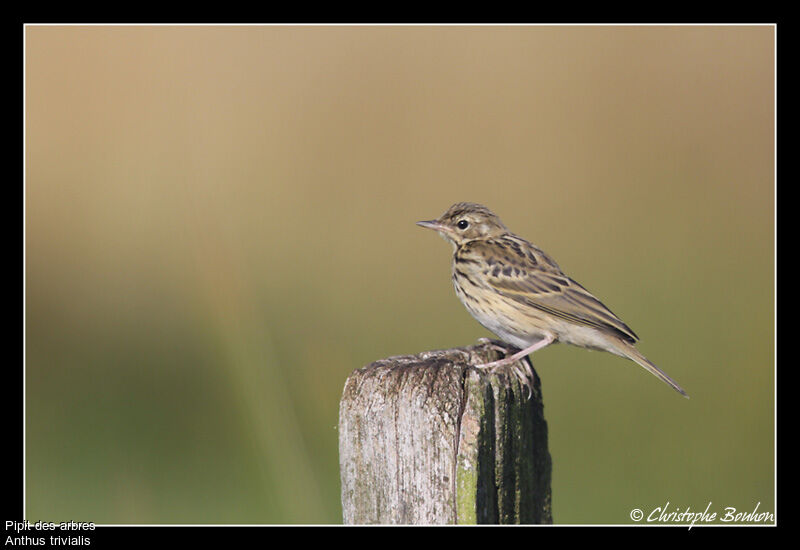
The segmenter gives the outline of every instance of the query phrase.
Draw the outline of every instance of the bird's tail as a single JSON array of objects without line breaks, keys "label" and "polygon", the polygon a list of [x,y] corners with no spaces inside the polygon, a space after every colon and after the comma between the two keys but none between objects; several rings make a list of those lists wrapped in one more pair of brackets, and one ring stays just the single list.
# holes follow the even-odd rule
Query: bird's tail
[{"label": "bird's tail", "polygon": [[674,389],[685,397],[689,398],[688,394],[670,377],[650,361],[633,346],[624,342],[620,342],[617,347],[616,351],[622,356],[627,358],[635,362],[641,366]]}]

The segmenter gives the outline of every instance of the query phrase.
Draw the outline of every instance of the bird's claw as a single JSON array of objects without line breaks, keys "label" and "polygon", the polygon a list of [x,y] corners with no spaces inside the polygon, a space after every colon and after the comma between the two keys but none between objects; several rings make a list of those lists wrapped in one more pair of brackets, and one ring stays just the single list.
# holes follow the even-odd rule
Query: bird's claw
[{"label": "bird's claw", "polygon": [[[495,374],[501,369],[511,367],[509,369],[520,382],[527,393],[527,400],[532,396],[532,389],[535,377],[529,356],[525,356],[520,360],[511,360],[511,356],[518,350],[516,348],[506,345],[502,342],[486,338],[479,338],[479,343],[486,345],[495,350],[505,355],[502,359],[479,365],[475,365],[475,368],[484,369],[491,374]],[[517,364],[521,362],[523,366]]]}]

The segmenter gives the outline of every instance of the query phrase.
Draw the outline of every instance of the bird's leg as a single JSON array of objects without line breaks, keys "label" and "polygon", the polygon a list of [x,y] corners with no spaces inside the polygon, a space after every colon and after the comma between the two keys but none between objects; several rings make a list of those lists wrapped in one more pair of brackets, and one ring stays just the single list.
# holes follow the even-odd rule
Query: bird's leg
[{"label": "bird's leg", "polygon": [[554,336],[549,334],[541,340],[528,347],[502,359],[481,365],[476,365],[477,368],[488,368],[493,370],[513,363],[519,359],[528,355],[539,349],[545,347],[554,341]]}]

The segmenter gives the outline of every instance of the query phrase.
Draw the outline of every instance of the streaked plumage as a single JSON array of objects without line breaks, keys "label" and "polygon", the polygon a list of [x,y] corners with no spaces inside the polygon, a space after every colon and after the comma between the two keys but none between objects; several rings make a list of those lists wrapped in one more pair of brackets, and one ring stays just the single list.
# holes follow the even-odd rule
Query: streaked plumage
[{"label": "streaked plumage", "polygon": [[482,367],[496,367],[507,365],[525,355],[552,343],[562,342],[586,348],[607,351],[634,361],[682,394],[688,397],[678,384],[643,356],[634,346],[638,338],[634,332],[586,289],[563,273],[555,261],[539,248],[509,231],[497,216],[484,206],[472,203],[457,203],[436,220],[417,223],[435,230],[454,246],[452,277],[457,295],[474,318],[505,342],[522,351]]}]

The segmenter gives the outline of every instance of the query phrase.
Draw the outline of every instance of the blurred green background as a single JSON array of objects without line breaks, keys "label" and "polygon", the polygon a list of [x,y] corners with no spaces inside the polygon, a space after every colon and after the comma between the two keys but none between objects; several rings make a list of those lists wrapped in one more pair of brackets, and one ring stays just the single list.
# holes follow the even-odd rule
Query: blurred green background
[{"label": "blurred green background", "polygon": [[535,353],[535,365],[542,379],[553,464],[553,510],[556,523],[630,523],[630,509],[727,507],[774,512],[774,174],[775,151],[774,28],[770,26],[673,27],[451,26],[82,27],[34,26],[26,28],[26,233],[27,519],[93,521],[97,523],[340,523],[337,437],[338,403],[345,379],[353,369],[387,356],[467,345],[490,334],[467,314],[450,285],[450,246],[413,222],[436,217],[456,201],[479,201],[497,212],[510,228],[552,254],[566,272],[598,296],[641,336],[640,349],[689,391],[688,401],[628,360],[561,345]]}]

